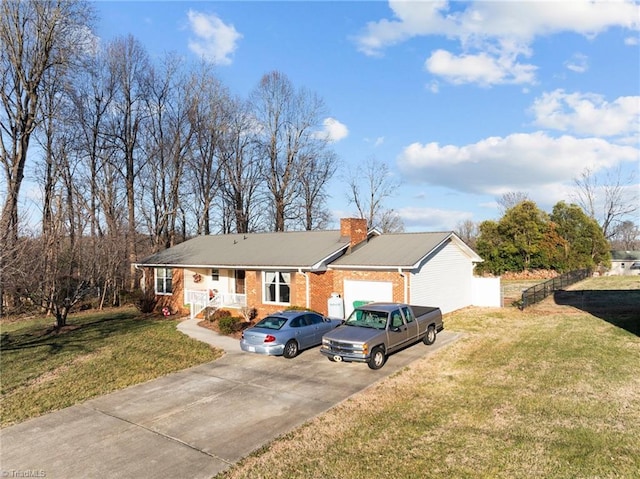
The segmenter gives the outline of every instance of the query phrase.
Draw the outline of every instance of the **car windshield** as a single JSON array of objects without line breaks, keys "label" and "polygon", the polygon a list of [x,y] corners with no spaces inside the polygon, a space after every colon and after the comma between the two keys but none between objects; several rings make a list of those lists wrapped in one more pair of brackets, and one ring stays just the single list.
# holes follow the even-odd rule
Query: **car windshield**
[{"label": "car windshield", "polygon": [[386,312],[378,311],[366,311],[355,309],[346,321],[345,324],[351,326],[371,328],[383,330],[386,326],[388,314]]},{"label": "car windshield", "polygon": [[286,323],[287,319],[282,317],[274,316],[267,316],[256,324],[255,327],[260,328],[278,330]]}]

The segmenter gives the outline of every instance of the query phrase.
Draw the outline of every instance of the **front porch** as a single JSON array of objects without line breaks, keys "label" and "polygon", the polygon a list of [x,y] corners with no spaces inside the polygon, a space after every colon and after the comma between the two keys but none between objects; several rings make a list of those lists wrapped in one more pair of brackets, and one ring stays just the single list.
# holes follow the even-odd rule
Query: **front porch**
[{"label": "front porch", "polygon": [[184,303],[189,306],[191,319],[195,318],[198,314],[208,307],[217,310],[222,308],[229,309],[241,309],[247,305],[247,301],[246,294],[230,293],[218,293],[212,294],[211,290],[189,290],[185,289],[185,293]]},{"label": "front porch", "polygon": [[222,308],[229,309],[239,309],[247,306],[247,300],[245,292],[245,271],[233,269],[199,268],[184,268],[184,293],[183,304],[189,306],[191,319],[193,318],[206,308],[211,308],[215,311]]}]

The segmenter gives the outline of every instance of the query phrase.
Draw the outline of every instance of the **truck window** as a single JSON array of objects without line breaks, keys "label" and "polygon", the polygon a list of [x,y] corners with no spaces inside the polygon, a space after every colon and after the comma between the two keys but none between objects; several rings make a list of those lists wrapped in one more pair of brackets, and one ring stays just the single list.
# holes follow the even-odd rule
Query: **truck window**
[{"label": "truck window", "polygon": [[402,326],[403,322],[402,317],[399,310],[395,310],[392,314],[391,326],[394,328],[398,328]]},{"label": "truck window", "polygon": [[407,323],[410,323],[414,321],[415,319],[412,312],[410,308],[406,307],[403,307],[402,310],[403,312]]}]

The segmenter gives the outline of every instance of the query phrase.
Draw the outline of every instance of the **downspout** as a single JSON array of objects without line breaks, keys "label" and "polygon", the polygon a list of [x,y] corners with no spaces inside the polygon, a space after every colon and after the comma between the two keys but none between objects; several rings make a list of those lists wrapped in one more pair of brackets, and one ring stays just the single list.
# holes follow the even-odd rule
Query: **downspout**
[{"label": "downspout", "polygon": [[298,268],[298,273],[302,274],[305,278],[305,286],[306,290],[305,295],[305,303],[306,303],[305,307],[308,308],[310,307],[310,292],[309,277],[307,273],[303,272],[301,268]]},{"label": "downspout", "polygon": [[134,268],[137,270],[141,270],[142,272],[142,285],[141,289],[143,294],[146,294],[146,269],[144,268],[140,268],[138,264],[134,264]]},{"label": "downspout", "polygon": [[402,268],[398,268],[398,272],[401,277],[403,278],[404,282],[404,303],[408,303],[408,279],[406,274],[402,272]]}]

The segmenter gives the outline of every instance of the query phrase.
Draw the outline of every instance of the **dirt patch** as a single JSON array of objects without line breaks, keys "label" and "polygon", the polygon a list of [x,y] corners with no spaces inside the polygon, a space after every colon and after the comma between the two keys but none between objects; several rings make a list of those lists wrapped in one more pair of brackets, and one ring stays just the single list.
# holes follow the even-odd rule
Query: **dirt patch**
[{"label": "dirt patch", "polygon": [[31,387],[40,385],[57,379],[63,374],[69,371],[73,367],[90,361],[104,353],[101,349],[75,358],[68,363],[60,366],[52,370],[45,372],[28,383],[25,387]]},{"label": "dirt patch", "polygon": [[506,272],[501,275],[501,279],[509,281],[514,280],[516,281],[529,280],[540,280],[540,282],[557,277],[560,274],[556,271],[550,270],[528,270],[530,271],[512,272]]}]

